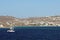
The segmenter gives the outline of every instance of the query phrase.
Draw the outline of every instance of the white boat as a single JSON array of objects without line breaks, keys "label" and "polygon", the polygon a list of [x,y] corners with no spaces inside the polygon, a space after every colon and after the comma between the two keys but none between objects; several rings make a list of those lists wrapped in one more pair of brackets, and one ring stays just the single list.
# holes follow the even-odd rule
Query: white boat
[{"label": "white boat", "polygon": [[9,31],[8,29],[7,32],[15,32],[13,27],[10,27]]}]

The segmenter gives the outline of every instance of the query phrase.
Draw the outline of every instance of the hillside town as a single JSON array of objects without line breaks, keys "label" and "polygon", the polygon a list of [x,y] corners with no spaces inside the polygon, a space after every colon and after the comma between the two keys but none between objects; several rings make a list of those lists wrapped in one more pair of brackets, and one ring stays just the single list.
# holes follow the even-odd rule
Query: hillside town
[{"label": "hillside town", "polygon": [[18,18],[11,16],[0,16],[0,28],[2,28],[14,26],[60,26],[60,16],[54,16],[42,17],[35,17],[23,18]]}]

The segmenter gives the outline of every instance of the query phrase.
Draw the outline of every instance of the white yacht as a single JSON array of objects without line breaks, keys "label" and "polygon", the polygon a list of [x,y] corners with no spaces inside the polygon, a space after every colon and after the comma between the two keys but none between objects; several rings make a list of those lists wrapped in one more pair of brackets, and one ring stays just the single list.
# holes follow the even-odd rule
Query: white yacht
[{"label": "white yacht", "polygon": [[13,27],[10,27],[9,31],[8,29],[7,32],[15,32]]}]

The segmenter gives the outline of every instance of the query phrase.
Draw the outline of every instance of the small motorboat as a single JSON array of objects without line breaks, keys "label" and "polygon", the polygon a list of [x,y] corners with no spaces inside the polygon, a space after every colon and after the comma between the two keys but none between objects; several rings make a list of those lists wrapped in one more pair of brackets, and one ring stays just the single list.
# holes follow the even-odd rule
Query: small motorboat
[{"label": "small motorboat", "polygon": [[9,32],[15,32],[13,28],[14,27],[10,27],[10,29],[6,31]]}]

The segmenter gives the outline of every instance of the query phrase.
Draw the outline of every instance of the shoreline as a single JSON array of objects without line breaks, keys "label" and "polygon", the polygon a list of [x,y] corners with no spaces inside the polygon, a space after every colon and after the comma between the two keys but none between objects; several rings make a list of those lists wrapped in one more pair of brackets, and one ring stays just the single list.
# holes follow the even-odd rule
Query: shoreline
[{"label": "shoreline", "polygon": [[[22,27],[60,27],[60,26],[14,26],[14,28],[19,27],[19,28]],[[0,27],[1,28],[11,28],[9,27]]]}]

